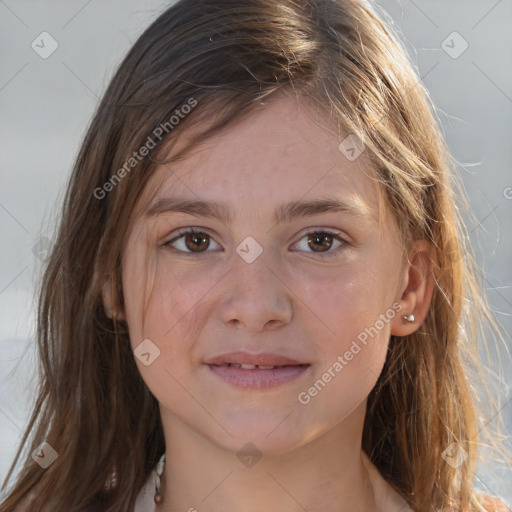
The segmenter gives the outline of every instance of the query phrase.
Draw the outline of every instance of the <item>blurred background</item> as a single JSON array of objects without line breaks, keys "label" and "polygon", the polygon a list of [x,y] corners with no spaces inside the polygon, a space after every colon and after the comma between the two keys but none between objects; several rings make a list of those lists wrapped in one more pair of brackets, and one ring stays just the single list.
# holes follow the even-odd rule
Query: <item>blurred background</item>
[{"label": "blurred background", "polygon": [[[7,473],[26,424],[37,384],[34,344],[34,290],[45,254],[51,244],[56,216],[65,184],[89,120],[118,63],[139,35],[170,3],[159,0],[67,0],[0,0],[0,134],[0,230],[2,237],[0,258],[0,484]],[[492,308],[506,332],[506,342],[509,347],[512,328],[512,233],[510,224],[512,214],[512,0],[380,0],[373,3],[383,17],[388,16],[436,105],[443,132],[457,162],[469,197],[472,215],[467,222]],[[506,435],[510,434],[512,422],[512,363],[504,350],[492,350],[492,368],[497,370],[501,354],[505,378],[492,378],[493,395],[500,400]],[[512,473],[499,461],[491,460],[488,466],[480,465],[475,483],[479,488],[512,503]],[[481,419],[481,426],[494,425],[499,415],[490,413]]]}]

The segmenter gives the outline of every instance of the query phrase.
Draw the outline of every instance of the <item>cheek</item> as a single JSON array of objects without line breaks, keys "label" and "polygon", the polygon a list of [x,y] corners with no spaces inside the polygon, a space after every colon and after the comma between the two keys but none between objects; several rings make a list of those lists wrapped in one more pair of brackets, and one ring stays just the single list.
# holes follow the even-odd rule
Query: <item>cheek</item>
[{"label": "cheek", "polygon": [[[170,408],[189,407],[190,398],[184,390],[182,383],[187,382],[195,363],[193,356],[195,341],[199,338],[203,320],[207,317],[205,295],[211,287],[215,285],[215,280],[207,281],[207,276],[198,277],[178,270],[173,271],[157,260],[154,272],[154,280],[150,276],[136,279],[126,278],[126,310],[132,348],[135,352],[135,360],[142,379],[160,403],[167,403]],[[137,357],[137,348],[142,340],[151,340],[150,353],[153,349],[157,355],[148,366]],[[134,276],[132,267],[127,263],[125,276]],[[147,282],[152,282],[151,288],[143,301]]]},{"label": "cheek", "polygon": [[[205,322],[211,313],[207,298],[210,291],[214,289],[221,277],[212,272],[198,272],[190,268],[184,269],[177,265],[166,264],[165,255],[157,255],[152,276],[142,279],[127,279],[125,288],[127,296],[126,307],[131,342],[134,349],[144,339],[148,339],[158,347],[160,354],[155,363],[156,367],[168,368],[177,377],[185,374],[194,362],[193,351],[195,343],[199,338]],[[126,275],[131,275],[129,262],[127,262]],[[144,376],[145,367],[138,365]],[[150,288],[146,293],[147,283],[151,284]],[[145,293],[146,299],[141,300]]]},{"label": "cheek", "polygon": [[379,273],[381,270],[362,265],[350,267],[350,271],[342,271],[323,276],[317,274],[313,280],[310,275],[304,274],[295,277],[294,289],[308,307],[303,309],[306,313],[309,307],[314,314],[306,314],[311,319],[305,328],[314,342],[320,355],[318,370],[311,382],[311,386],[303,390],[305,394],[299,399],[299,403],[308,403],[319,417],[325,417],[325,407],[332,411],[331,415],[336,418],[339,413],[346,413],[363,401],[374,387],[386,359],[391,322],[397,313],[393,305],[392,287],[381,284],[388,283]]},{"label": "cheek", "polygon": [[[336,270],[332,269],[321,273],[294,272],[291,284],[293,291],[301,300],[297,302],[298,306],[309,312],[310,326],[315,328],[317,334],[314,339],[324,340],[327,347],[342,349],[348,343],[366,329],[371,327],[388,311],[392,310],[394,297],[392,284],[380,274],[379,270],[367,265],[360,264]],[[378,321],[378,330],[389,335],[389,320],[383,325]]]}]

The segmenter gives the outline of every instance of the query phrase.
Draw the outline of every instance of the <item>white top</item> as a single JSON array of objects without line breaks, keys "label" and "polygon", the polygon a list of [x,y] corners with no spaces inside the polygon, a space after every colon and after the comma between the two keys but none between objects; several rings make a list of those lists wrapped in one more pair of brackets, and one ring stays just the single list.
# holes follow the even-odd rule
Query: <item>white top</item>
[{"label": "white top", "polygon": [[154,500],[156,485],[157,477],[156,466],[150,474],[146,482],[137,497],[135,505],[134,512],[156,512],[156,504]]}]

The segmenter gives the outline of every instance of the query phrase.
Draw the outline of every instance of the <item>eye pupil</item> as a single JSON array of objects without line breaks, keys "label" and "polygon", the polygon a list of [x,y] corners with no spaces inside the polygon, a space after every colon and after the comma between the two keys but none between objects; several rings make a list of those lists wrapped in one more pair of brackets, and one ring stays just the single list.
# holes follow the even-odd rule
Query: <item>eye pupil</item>
[{"label": "eye pupil", "polygon": [[[313,233],[315,234],[311,234],[308,238],[308,243],[312,249],[311,243],[313,243],[317,245],[319,245],[325,250],[329,250],[332,245],[332,235],[331,235],[327,233]],[[330,241],[326,243],[321,243],[326,241],[326,239],[329,239]],[[324,251],[320,251],[318,252],[322,252]]]},{"label": "eye pupil", "polygon": [[[198,252],[207,249],[209,245],[209,241],[207,239],[207,235],[203,233],[188,233],[185,238],[187,248],[194,252]],[[195,249],[199,249],[198,251]]]}]

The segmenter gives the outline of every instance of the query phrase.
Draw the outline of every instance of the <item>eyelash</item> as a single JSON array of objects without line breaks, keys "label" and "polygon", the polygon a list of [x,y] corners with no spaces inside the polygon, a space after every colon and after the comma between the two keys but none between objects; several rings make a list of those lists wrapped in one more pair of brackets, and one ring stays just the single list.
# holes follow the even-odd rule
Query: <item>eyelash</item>
[{"label": "eyelash", "polygon": [[[333,250],[329,248],[328,252],[321,252],[307,251],[324,258],[335,256],[338,250],[344,246],[349,245],[349,242],[338,233],[325,229],[318,229],[305,233],[298,241],[302,240],[309,235],[316,234],[327,235],[331,236],[342,244]],[[163,247],[169,247],[185,254],[200,255],[210,251],[207,250],[195,253],[194,252],[182,251],[170,246],[178,240],[189,234],[204,234],[213,239],[205,230],[198,230],[194,228],[188,228],[178,232],[172,239],[162,244]]]}]

